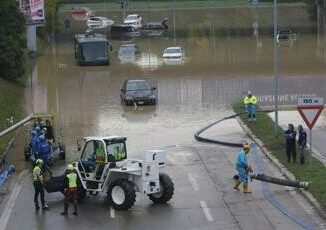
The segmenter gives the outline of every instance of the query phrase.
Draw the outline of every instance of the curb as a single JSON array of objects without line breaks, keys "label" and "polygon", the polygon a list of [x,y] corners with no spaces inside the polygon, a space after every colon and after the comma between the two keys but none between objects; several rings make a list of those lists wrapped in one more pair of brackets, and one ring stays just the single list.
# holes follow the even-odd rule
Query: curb
[{"label": "curb", "polygon": [[[264,145],[262,141],[254,135],[250,129],[244,124],[240,118],[236,117],[240,125],[249,137],[249,138],[253,140],[261,150],[268,158],[282,173],[285,177],[291,180],[296,180],[295,176],[282,164],[280,162],[276,157],[274,157]],[[301,189],[297,190],[307,199],[310,204],[312,204],[318,213],[322,218],[326,219],[326,213],[319,203],[313,196],[310,192]]]}]

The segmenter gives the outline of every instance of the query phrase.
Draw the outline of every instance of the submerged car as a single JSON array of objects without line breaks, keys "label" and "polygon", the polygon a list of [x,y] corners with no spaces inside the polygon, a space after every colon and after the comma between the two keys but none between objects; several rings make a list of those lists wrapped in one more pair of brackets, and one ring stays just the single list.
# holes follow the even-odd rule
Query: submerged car
[{"label": "submerged car", "polygon": [[113,25],[114,23],[114,21],[109,19],[105,17],[97,16],[91,15],[93,16],[90,16],[87,20],[87,26],[90,27],[102,26],[104,28],[107,26]]},{"label": "submerged car", "polygon": [[142,26],[141,22],[142,20],[141,16],[137,14],[133,14],[129,15],[124,19],[123,24],[131,26],[137,30],[141,28]]},{"label": "submerged car", "polygon": [[118,53],[118,57],[121,62],[124,63],[131,63],[135,62],[137,55],[140,53],[138,45],[134,44],[123,44],[119,49]]},{"label": "submerged car", "polygon": [[166,48],[163,54],[163,58],[173,58],[182,59],[184,56],[184,52],[183,48],[179,47],[170,47]]},{"label": "submerged car", "polygon": [[112,39],[117,39],[134,38],[139,37],[141,36],[141,32],[137,30],[132,26],[124,24],[116,24],[118,25],[113,25],[111,26],[111,30],[109,30],[109,37],[114,38]]},{"label": "submerged car", "polygon": [[120,98],[121,96],[121,101],[126,105],[132,105],[133,103],[142,104],[156,104],[156,97],[155,92],[156,88],[155,87],[151,87],[149,83],[145,80],[126,80],[123,85],[121,89]]}]

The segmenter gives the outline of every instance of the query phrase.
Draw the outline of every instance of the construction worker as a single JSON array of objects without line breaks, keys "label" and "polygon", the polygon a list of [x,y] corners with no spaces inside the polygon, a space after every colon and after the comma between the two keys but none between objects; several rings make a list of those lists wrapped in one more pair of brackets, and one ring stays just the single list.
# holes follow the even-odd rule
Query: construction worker
[{"label": "construction worker", "polygon": [[33,156],[35,160],[38,159],[37,150],[38,152],[38,146],[40,142],[37,131],[35,130],[34,130],[30,133],[32,134],[31,143],[30,141],[31,151]]},{"label": "construction worker", "polygon": [[72,202],[74,206],[74,210],[73,215],[78,215],[77,208],[77,173],[76,173],[72,164],[68,164],[67,167],[64,180],[64,192],[65,196],[64,203],[64,211],[60,214],[63,215],[68,215],[68,212],[69,202]]},{"label": "construction worker", "polygon": [[118,146],[114,148],[113,156],[114,156],[115,161],[120,161],[124,159],[125,159],[126,155],[125,151]]},{"label": "construction worker", "polygon": [[44,189],[43,187],[44,183],[43,178],[43,174],[41,169],[43,165],[43,160],[41,159],[37,159],[35,163],[36,163],[35,167],[34,167],[32,175],[33,179],[33,183],[35,191],[34,200],[34,202],[36,210],[39,210],[38,198],[40,194],[40,196],[42,207],[43,211],[44,210],[48,209],[48,207],[45,203],[44,196]]},{"label": "construction worker", "polygon": [[252,95],[251,91],[249,91],[248,90],[247,95],[244,99],[244,102],[246,110],[248,115],[249,121],[250,122],[254,120],[255,122],[256,118],[256,109],[257,99],[256,97]]},{"label": "construction worker", "polygon": [[44,163],[43,167],[50,166],[51,164],[51,160],[50,160],[52,149],[48,142],[46,140],[44,135],[40,135],[42,136],[39,136],[40,143],[38,145],[38,151],[37,149],[38,158],[42,159]]},{"label": "construction worker", "polygon": [[247,144],[244,144],[242,149],[237,156],[236,169],[239,175],[238,174],[239,177],[235,182],[233,189],[239,191],[239,187],[242,182],[243,184],[243,193],[251,193],[248,188],[248,176],[249,172],[252,172],[252,169],[250,165],[248,164],[247,155],[249,153],[250,149],[250,145],[246,143]]},{"label": "construction worker", "polygon": [[102,172],[104,168],[105,162],[105,152],[104,147],[102,142],[98,142],[96,143],[95,156],[95,162],[96,164],[94,173],[94,177],[95,179],[99,179],[101,176]]}]

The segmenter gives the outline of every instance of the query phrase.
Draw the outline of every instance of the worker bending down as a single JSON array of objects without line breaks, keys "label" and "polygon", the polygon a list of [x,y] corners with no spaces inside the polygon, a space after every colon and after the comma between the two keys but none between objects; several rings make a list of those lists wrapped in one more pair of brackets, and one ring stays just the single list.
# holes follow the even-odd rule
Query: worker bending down
[{"label": "worker bending down", "polygon": [[236,168],[238,175],[237,179],[235,180],[235,184],[233,188],[238,191],[239,191],[239,187],[242,182],[243,184],[243,193],[251,193],[248,188],[248,178],[249,172],[252,172],[252,169],[250,165],[248,164],[247,155],[249,153],[250,149],[250,145],[246,143],[247,144],[244,144],[242,149],[239,153],[237,157]]}]

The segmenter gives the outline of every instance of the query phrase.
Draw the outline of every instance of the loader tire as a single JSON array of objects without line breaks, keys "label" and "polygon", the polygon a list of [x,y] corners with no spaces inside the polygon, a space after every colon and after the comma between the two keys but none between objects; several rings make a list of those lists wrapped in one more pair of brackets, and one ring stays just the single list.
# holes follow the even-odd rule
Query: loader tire
[{"label": "loader tire", "polygon": [[174,185],[172,180],[168,175],[164,173],[160,173],[159,177],[160,183],[160,189],[161,191],[157,193],[151,194],[148,195],[150,199],[151,200],[155,203],[158,203],[163,204],[168,202],[172,197],[174,193]]},{"label": "loader tire", "polygon": [[136,197],[136,193],[134,188],[134,184],[126,179],[118,179],[111,183],[108,190],[108,199],[110,206],[117,210],[126,210],[132,207],[135,201]]}]

